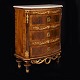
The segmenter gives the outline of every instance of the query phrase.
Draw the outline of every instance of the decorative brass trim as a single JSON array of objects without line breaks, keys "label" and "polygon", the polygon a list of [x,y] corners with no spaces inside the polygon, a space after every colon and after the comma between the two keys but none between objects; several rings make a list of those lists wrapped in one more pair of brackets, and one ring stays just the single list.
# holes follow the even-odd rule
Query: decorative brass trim
[{"label": "decorative brass trim", "polygon": [[43,30],[53,28],[60,26],[60,24],[55,25],[49,26],[49,25],[44,27],[36,26],[33,27],[33,30]]},{"label": "decorative brass trim", "polygon": [[[44,62],[46,63],[44,64],[48,64],[52,61],[50,60],[54,60],[57,59],[60,55],[61,52],[58,53],[60,54],[57,54],[54,56],[49,57],[41,59],[33,60],[31,60],[31,63],[34,64],[40,64]],[[48,61],[47,62],[47,60],[48,60]]]},{"label": "decorative brass trim", "polygon": [[45,14],[49,12],[49,11],[42,12],[34,11],[33,14]]},{"label": "decorative brass trim", "polygon": [[29,52],[27,50],[25,53],[25,57],[28,58],[29,56]]},{"label": "decorative brass trim", "polygon": [[[50,64],[51,60],[51,58],[46,58],[45,60],[45,64]],[[48,61],[47,62],[47,60],[48,60]]]},{"label": "decorative brass trim", "polygon": [[36,10],[31,13],[33,14],[42,14],[40,15],[45,14],[56,13],[60,11],[61,10],[51,11],[53,10],[49,11],[43,11],[45,12],[41,11],[42,12],[38,11],[36,11]]},{"label": "decorative brass trim", "polygon": [[57,39],[52,39],[44,41],[40,42],[42,41],[32,42],[32,45],[41,45],[54,42],[58,41],[60,38],[55,38]]},{"label": "decorative brass trim", "polygon": [[55,52],[54,53],[54,54],[45,55],[45,56],[38,57],[30,58],[32,57],[26,58],[25,56],[25,58],[17,54],[14,54],[15,57],[20,59],[24,61],[28,61],[36,59],[44,58],[48,57],[53,56],[60,53],[61,49],[59,49]]},{"label": "decorative brass trim", "polygon": [[30,12],[28,11],[25,12],[27,13],[26,17],[27,25],[28,23],[29,17],[28,13]]}]

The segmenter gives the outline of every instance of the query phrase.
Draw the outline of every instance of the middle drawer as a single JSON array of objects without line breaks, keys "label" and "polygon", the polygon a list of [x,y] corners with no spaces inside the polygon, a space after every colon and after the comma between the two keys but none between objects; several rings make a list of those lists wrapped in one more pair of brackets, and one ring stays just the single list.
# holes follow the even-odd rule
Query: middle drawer
[{"label": "middle drawer", "polygon": [[58,27],[56,28],[47,30],[37,31],[30,31],[30,42],[36,41],[40,41],[50,39],[55,39],[60,37],[60,28]]}]

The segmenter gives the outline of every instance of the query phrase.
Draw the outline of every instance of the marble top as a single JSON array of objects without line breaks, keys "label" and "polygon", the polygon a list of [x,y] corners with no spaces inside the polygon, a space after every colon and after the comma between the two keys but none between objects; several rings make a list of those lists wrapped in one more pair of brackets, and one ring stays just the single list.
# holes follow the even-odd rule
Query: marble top
[{"label": "marble top", "polygon": [[20,5],[14,6],[12,7],[19,8],[25,8],[29,9],[38,8],[51,8],[60,7],[64,7],[62,5],[50,4],[43,4],[41,5]]}]

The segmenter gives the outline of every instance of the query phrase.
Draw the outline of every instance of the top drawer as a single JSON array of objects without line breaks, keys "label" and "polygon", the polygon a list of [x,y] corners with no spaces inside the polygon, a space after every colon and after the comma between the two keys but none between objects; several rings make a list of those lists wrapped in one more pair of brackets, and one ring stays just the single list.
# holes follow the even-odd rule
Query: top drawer
[{"label": "top drawer", "polygon": [[30,15],[30,25],[29,23],[30,27],[30,30],[43,30],[56,27],[60,25],[60,22],[61,18],[60,13],[55,13],[57,14],[45,15]]},{"label": "top drawer", "polygon": [[[60,26],[62,13],[62,9],[60,8],[54,8],[52,9],[36,9],[32,10],[34,9],[29,10],[25,10],[27,23],[30,25],[29,26],[29,30],[42,30],[51,29],[55,27]],[[28,22],[29,22],[30,23],[28,23]]]}]

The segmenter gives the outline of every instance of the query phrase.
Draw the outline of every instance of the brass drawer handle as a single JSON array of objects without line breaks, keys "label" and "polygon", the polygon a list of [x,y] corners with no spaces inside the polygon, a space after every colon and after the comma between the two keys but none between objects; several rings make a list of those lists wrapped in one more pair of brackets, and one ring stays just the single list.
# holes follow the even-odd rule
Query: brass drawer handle
[{"label": "brass drawer handle", "polygon": [[51,20],[51,16],[47,16],[47,22],[50,22]]},{"label": "brass drawer handle", "polygon": [[47,35],[47,37],[50,37],[50,32],[48,32]]}]

